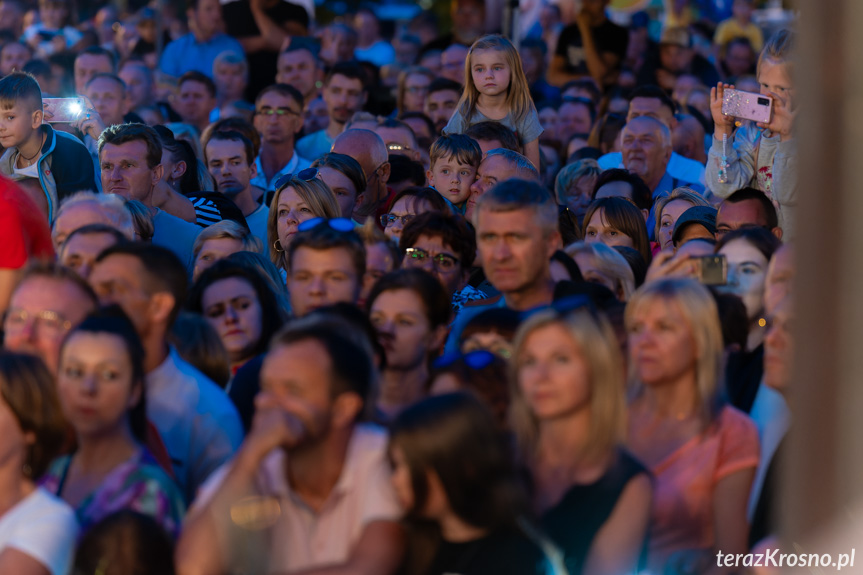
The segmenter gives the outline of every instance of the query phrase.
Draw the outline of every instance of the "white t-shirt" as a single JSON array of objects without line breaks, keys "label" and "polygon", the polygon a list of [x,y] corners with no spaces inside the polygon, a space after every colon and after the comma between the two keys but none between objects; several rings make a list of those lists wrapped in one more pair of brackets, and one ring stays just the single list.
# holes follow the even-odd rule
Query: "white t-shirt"
[{"label": "white t-shirt", "polygon": [[7,548],[13,548],[28,555],[46,567],[52,575],[66,575],[71,569],[79,527],[73,510],[64,502],[41,488],[36,488],[33,492],[0,517],[0,554]]}]

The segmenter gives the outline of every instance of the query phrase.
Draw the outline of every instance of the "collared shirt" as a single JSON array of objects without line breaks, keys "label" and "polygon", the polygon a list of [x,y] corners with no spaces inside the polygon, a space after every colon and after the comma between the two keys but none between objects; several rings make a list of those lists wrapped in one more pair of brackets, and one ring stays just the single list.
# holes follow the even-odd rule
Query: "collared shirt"
[{"label": "collared shirt", "polygon": [[327,129],[323,129],[306,136],[299,140],[296,144],[296,151],[303,157],[308,158],[313,161],[330,151],[334,142],[334,138],[330,138],[326,130]]},{"label": "collared shirt", "polygon": [[302,157],[295,151],[288,163],[283,167],[268,181],[262,167],[260,155],[254,160],[257,170],[257,176],[250,180],[250,184],[270,192],[276,192],[276,182],[284,175],[295,173],[311,166],[311,162]]},{"label": "collared shirt", "polygon": [[[676,153],[672,152],[671,158],[667,166],[667,171],[672,177],[682,181],[701,184],[705,184],[705,165]],[[622,158],[621,152],[612,152],[602,156],[597,160],[602,170],[617,168],[624,168]]]},{"label": "collared shirt", "polygon": [[253,235],[259,238],[266,249],[268,244],[267,225],[269,214],[269,208],[265,205],[260,205],[257,209],[246,217],[246,221]]},{"label": "collared shirt", "polygon": [[170,456],[175,477],[187,502],[192,501],[197,490],[216,469],[230,458],[242,442],[243,435],[242,426],[236,409],[224,391],[200,372],[181,358],[175,348],[171,347],[167,357],[160,366],[146,375],[148,418],[157,429]]},{"label": "collared shirt", "polygon": [[153,218],[154,232],[152,243],[166,248],[175,253],[187,269],[191,269],[194,262],[193,248],[194,242],[200,232],[200,227],[157,208],[157,211]]},{"label": "collared shirt", "polygon": [[[256,487],[260,495],[277,499],[280,510],[279,518],[271,531],[268,573],[281,573],[343,563],[347,560],[366,526],[373,521],[398,521],[402,513],[389,479],[390,471],[386,458],[387,434],[382,428],[369,424],[356,425],[352,434],[341,474],[335,486],[319,511],[313,510],[293,491],[286,478],[287,453],[280,449],[273,450],[262,462],[256,478]],[[223,481],[229,469],[229,464],[219,469],[203,488],[196,505],[203,505],[211,499]]]},{"label": "collared shirt", "polygon": [[179,77],[190,70],[198,71],[211,78],[213,77],[213,65],[217,56],[224,51],[231,51],[240,55],[244,54],[243,48],[237,40],[225,34],[217,34],[205,42],[199,42],[191,32],[169,43],[164,50],[159,66],[162,72],[173,77]]}]

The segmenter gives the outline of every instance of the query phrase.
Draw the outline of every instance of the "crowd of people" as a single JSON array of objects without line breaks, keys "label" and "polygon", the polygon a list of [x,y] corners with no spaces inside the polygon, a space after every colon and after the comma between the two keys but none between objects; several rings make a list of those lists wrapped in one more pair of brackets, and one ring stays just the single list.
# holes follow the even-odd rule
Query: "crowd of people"
[{"label": "crowd of people", "polygon": [[450,0],[448,15],[425,10],[403,21],[382,21],[378,4],[361,4],[336,17],[307,0],[191,0],[184,12],[177,3],[102,5],[55,0],[0,0],[0,312],[0,572],[27,575],[278,573],[400,575],[589,575],[734,573],[715,558],[777,546],[779,467],[792,417],[791,371],[797,169],[793,30],[764,31],[752,20],[759,0],[676,2],[667,10],[609,19],[608,0],[523,2],[512,37],[500,34],[502,8],[496,0]]}]

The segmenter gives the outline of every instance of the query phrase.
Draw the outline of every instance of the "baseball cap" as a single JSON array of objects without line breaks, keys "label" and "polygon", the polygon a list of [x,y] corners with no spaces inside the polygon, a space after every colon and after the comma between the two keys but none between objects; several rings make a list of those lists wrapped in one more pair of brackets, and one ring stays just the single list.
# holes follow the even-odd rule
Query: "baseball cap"
[{"label": "baseball cap", "polygon": [[716,231],[716,223],[717,209],[710,206],[693,206],[682,213],[675,224],[672,237],[672,241],[676,246],[680,239],[685,228],[691,225],[701,225],[710,233],[715,235]]},{"label": "baseball cap", "polygon": [[689,49],[692,45],[692,39],[689,31],[683,27],[672,27],[664,30],[661,35],[659,45],[674,45]]}]

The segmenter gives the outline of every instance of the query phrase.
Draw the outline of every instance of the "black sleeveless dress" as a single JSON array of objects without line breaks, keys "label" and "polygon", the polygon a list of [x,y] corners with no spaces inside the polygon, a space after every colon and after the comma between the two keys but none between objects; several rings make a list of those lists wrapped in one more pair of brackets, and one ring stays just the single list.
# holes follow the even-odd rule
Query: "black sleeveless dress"
[{"label": "black sleeveless dress", "polygon": [[[631,479],[642,473],[649,473],[646,468],[625,450],[620,449],[614,462],[603,476],[593,483],[584,485],[574,485],[568,489],[559,502],[542,515],[540,524],[545,534],[563,551],[565,563],[570,575],[578,575],[582,572],[589,549],[597,533],[610,516],[625,487]],[[646,557],[647,542],[645,538],[639,563],[643,564]]]}]

